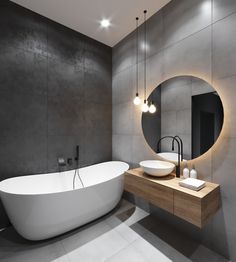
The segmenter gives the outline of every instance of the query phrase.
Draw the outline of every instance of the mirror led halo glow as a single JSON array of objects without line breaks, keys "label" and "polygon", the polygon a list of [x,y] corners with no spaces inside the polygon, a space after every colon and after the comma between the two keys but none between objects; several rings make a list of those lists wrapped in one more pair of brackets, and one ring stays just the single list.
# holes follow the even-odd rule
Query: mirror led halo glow
[{"label": "mirror led halo glow", "polygon": [[100,23],[101,26],[105,28],[109,27],[111,23],[110,22],[108,19],[102,19]]}]

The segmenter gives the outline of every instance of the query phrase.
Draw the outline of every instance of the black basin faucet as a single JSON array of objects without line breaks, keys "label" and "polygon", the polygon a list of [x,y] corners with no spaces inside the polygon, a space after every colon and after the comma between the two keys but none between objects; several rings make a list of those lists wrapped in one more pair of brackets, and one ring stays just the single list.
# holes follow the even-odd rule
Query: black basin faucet
[{"label": "black basin faucet", "polygon": [[[174,150],[174,142],[176,142],[178,147],[178,165],[176,167],[176,177],[180,177],[180,163],[182,160],[183,159],[182,152],[181,152],[183,148],[182,144],[182,140],[177,136],[173,137],[174,136],[165,136],[163,137],[158,140],[157,147],[157,153],[160,152],[160,143],[163,139],[170,138],[172,139],[172,150]],[[180,158],[181,156],[181,160]]]}]

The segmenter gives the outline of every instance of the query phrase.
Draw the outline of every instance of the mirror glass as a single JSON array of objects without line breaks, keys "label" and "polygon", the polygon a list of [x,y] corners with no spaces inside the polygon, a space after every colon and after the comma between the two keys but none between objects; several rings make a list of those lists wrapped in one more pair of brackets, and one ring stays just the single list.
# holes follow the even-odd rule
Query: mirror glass
[{"label": "mirror glass", "polygon": [[[179,76],[170,79],[164,82],[154,89],[148,98],[150,104],[152,100],[158,110],[154,113],[142,113],[142,126],[144,137],[151,148],[161,157],[170,161],[177,161],[178,157],[178,153],[177,146],[172,146],[173,137],[177,136],[183,141],[183,160],[190,160],[198,157],[208,151],[216,141],[222,129],[223,123],[223,106],[220,98],[218,94],[210,84],[203,80],[192,76]],[[161,140],[164,136],[172,136]]]}]

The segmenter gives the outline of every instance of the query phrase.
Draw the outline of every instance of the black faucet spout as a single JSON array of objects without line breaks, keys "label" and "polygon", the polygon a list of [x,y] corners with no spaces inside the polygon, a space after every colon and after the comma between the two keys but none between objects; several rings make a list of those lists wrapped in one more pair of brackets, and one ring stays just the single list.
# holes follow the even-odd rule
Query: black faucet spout
[{"label": "black faucet spout", "polygon": [[170,138],[172,139],[172,150],[174,150],[174,142],[178,143],[177,144],[178,150],[178,163],[176,167],[176,177],[180,177],[180,164],[183,159],[183,144],[181,138],[178,136],[165,136],[163,137],[158,140],[157,147],[157,153],[160,152],[160,143],[163,139]]}]

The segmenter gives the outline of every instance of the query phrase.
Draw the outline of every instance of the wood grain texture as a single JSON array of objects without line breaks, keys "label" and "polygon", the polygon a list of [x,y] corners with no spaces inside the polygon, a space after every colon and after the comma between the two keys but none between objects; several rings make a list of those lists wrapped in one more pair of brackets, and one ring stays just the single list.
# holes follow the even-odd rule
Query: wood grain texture
[{"label": "wood grain texture", "polygon": [[125,175],[125,190],[138,196],[143,198],[147,201],[195,225],[201,229],[217,211],[220,206],[220,186],[217,184],[206,182],[206,187],[199,191],[195,191],[179,186],[179,181],[184,178],[176,178],[174,174],[169,175],[166,177],[159,178],[150,176],[144,173],[140,167],[136,169],[128,170]]}]

